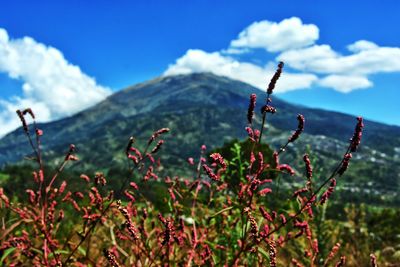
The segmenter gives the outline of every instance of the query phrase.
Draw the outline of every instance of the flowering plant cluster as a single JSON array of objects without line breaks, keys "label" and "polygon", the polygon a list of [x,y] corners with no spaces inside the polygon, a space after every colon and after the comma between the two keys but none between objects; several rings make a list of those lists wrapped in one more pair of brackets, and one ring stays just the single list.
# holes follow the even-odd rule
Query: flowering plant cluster
[{"label": "flowering plant cluster", "polygon": [[[97,173],[93,176],[82,174],[79,179],[86,185],[85,190],[77,191],[68,186],[68,181],[58,181],[60,174],[68,164],[78,160],[75,145],[70,146],[62,163],[52,175],[44,171],[40,139],[44,132],[37,127],[33,110],[17,111],[25,133],[34,152],[38,167],[33,173],[33,179],[38,187],[26,190],[28,200],[9,198],[0,187],[0,208],[2,219],[2,230],[0,234],[0,265],[15,266],[171,266],[289,266],[346,266],[346,257],[339,243],[335,244],[326,256],[320,252],[318,239],[313,228],[314,210],[327,202],[335,190],[338,178],[346,172],[353,153],[357,151],[362,136],[363,120],[359,118],[349,145],[343,157],[331,174],[324,179],[315,179],[310,155],[304,154],[304,186],[295,190],[288,198],[288,204],[281,206],[274,204],[270,197],[275,197],[273,186],[278,176],[299,174],[287,163],[281,163],[281,156],[301,135],[305,126],[305,118],[300,113],[297,117],[298,126],[278,151],[263,150],[262,138],[267,118],[278,112],[272,104],[271,96],[285,65],[281,61],[267,88],[266,100],[261,109],[261,128],[257,130],[253,123],[257,96],[252,93],[247,113],[247,131],[250,144],[250,153],[245,158],[239,151],[237,159],[227,159],[219,152],[208,153],[205,144],[201,147],[198,159],[188,158],[188,163],[193,169],[193,176],[189,178],[162,176],[158,172],[161,165],[158,155],[164,144],[162,137],[170,131],[167,127],[156,131],[148,140],[144,149],[139,149],[133,136],[127,143],[125,154],[130,170],[117,191],[106,190],[107,179],[103,173]],[[166,206],[162,211],[146,198],[145,190],[150,190],[153,183],[162,184],[166,194],[161,196]],[[298,245],[302,253],[289,254],[285,248],[291,244]],[[237,183],[232,183],[232,169],[240,179]],[[371,266],[376,266],[376,257],[371,254]],[[33,132],[28,123],[26,118],[33,120]]]}]

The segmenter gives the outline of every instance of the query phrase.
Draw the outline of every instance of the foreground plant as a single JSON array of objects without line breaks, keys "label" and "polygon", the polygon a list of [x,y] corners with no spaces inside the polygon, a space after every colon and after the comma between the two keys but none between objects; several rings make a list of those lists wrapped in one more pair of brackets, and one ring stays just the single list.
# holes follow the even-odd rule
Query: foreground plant
[{"label": "foreground plant", "polygon": [[[261,109],[261,129],[256,129],[254,118],[257,96],[252,93],[247,114],[249,145],[244,154],[244,148],[238,145],[233,150],[237,157],[226,159],[222,153],[215,152],[208,155],[206,146],[201,147],[198,159],[189,158],[187,163],[193,167],[193,176],[189,178],[173,177],[159,177],[158,168],[161,164],[157,155],[165,142],[159,138],[170,130],[163,128],[153,133],[142,151],[137,147],[133,137],[129,139],[125,152],[129,166],[129,173],[116,193],[105,190],[106,178],[99,172],[92,178],[84,174],[79,178],[87,185],[85,191],[75,191],[65,182],[57,179],[68,163],[78,160],[74,145],[70,146],[62,163],[53,175],[45,173],[41,153],[40,138],[44,133],[36,126],[34,113],[29,109],[17,112],[38,164],[38,169],[32,176],[38,188],[26,190],[29,201],[11,202],[0,187],[0,207],[5,220],[0,238],[0,248],[1,264],[16,266],[24,264],[38,266],[90,266],[108,264],[112,266],[190,266],[197,265],[220,266],[276,266],[280,263],[295,266],[345,266],[346,258],[340,250],[341,244],[335,244],[328,255],[322,255],[319,250],[319,243],[312,226],[315,209],[325,204],[334,192],[338,179],[346,172],[351,159],[361,142],[363,123],[362,118],[358,118],[354,133],[343,157],[331,174],[324,179],[315,179],[310,157],[304,154],[304,171],[297,171],[288,164],[281,162],[281,156],[301,135],[305,126],[305,118],[300,113],[297,117],[298,126],[278,151],[270,152],[262,142],[262,138],[268,117],[276,113],[276,108],[272,106],[271,96],[283,69],[282,61],[268,87],[265,103]],[[304,173],[304,187],[298,188],[288,196],[289,200],[280,205],[273,199],[277,183],[281,175],[300,176]],[[159,197],[164,199],[164,213],[145,197],[145,192],[160,183],[165,189],[165,194]],[[298,245],[301,251],[296,255],[285,255],[285,246]],[[33,134],[26,120],[27,115],[33,120]],[[376,258],[371,257],[371,265],[376,264]],[[74,220],[74,225],[68,226],[70,220]]]}]

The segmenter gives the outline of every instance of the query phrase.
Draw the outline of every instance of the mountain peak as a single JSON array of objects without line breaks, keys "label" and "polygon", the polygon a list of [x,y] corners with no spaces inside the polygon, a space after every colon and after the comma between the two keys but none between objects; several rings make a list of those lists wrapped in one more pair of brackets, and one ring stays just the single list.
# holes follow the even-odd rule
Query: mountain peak
[{"label": "mountain peak", "polygon": [[[126,88],[110,96],[105,100],[98,104],[71,117],[40,125],[44,132],[43,143],[52,151],[62,154],[63,149],[71,143],[80,144],[89,148],[100,145],[105,146],[104,140],[108,140],[111,147],[123,147],[123,143],[126,138],[132,135],[139,137],[149,133],[153,130],[163,127],[170,127],[173,131],[177,131],[179,136],[191,136],[188,146],[188,152],[196,153],[197,145],[204,143],[219,145],[233,137],[244,137],[244,128],[246,124],[246,114],[250,93],[259,93],[258,107],[263,100],[265,93],[248,84],[209,73],[193,73],[185,75],[164,76]],[[275,128],[284,131],[291,130],[296,127],[296,117],[299,112],[306,117],[306,128],[305,132],[311,135],[323,135],[340,140],[348,140],[354,129],[355,120],[353,116],[340,113],[308,108],[287,103],[274,97],[273,103],[279,112],[268,118],[268,123],[272,124]],[[364,144],[376,147],[388,154],[394,154],[394,147],[400,147],[400,127],[390,126],[369,121],[365,121],[365,126]],[[30,153],[22,131],[19,129],[0,140],[0,165],[21,160],[26,155]],[[258,108],[255,113],[259,117]]]}]

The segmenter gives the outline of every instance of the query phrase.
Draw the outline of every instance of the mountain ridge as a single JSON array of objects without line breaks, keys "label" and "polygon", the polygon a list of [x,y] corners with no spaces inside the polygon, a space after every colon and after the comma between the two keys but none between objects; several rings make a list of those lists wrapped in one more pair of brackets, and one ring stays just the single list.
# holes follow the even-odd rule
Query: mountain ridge
[{"label": "mountain ridge", "polygon": [[[165,137],[166,143],[161,154],[169,165],[176,169],[185,168],[187,157],[198,155],[198,149],[203,143],[214,149],[235,138],[242,139],[246,137],[246,115],[250,93],[258,94],[255,123],[260,124],[260,108],[264,100],[264,92],[245,83],[209,73],[192,73],[194,74],[161,77],[129,87],[115,93],[96,105],[67,118],[48,123],[40,123],[39,127],[44,131],[42,142],[46,157],[54,162],[62,158],[70,143],[74,143],[78,149],[78,154],[81,159],[76,165],[83,169],[104,168],[108,166],[123,166],[125,161],[123,151],[130,136],[134,136],[139,143],[144,143],[154,130],[164,127],[171,127],[171,133]],[[279,141],[284,140],[297,125],[296,117],[299,112],[305,116],[306,122],[304,134],[306,142],[299,141],[299,148],[294,145],[291,149],[297,152],[290,156],[294,159],[306,151],[307,145],[314,147],[328,148],[328,151],[319,150],[319,155],[327,161],[340,159],[342,151],[341,146],[345,147],[353,133],[356,121],[355,116],[291,104],[273,96],[273,104],[277,109],[277,113],[267,117],[268,126],[264,136],[266,142],[279,149]],[[395,168],[400,158],[400,127],[387,125],[366,120],[362,144],[360,148],[361,156],[359,166],[366,160],[368,169],[379,169],[379,161]],[[20,128],[0,139],[0,165],[19,162],[31,153],[28,142]],[[396,173],[379,174],[380,179],[390,180],[390,186],[398,187],[400,170]],[[338,140],[333,148],[323,144],[324,140]],[[368,161],[372,154],[376,155],[377,162]],[[362,172],[362,168],[355,168]]]}]

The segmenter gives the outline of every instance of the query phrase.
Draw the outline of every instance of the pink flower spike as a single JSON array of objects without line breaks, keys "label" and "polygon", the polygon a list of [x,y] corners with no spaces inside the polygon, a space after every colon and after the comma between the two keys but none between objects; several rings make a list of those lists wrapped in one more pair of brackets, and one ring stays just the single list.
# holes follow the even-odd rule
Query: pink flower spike
[{"label": "pink flower spike", "polygon": [[42,136],[43,135],[43,131],[40,129],[36,129],[36,135],[38,136]]},{"label": "pink flower spike", "polygon": [[251,94],[250,97],[250,101],[248,109],[247,118],[249,124],[252,124],[252,122],[254,114],[254,110],[256,102],[256,94]]},{"label": "pink flower spike", "polygon": [[265,195],[272,192],[272,189],[268,188],[265,188],[261,190],[258,192],[258,195],[262,196],[266,196]]},{"label": "pink flower spike", "polygon": [[191,157],[187,159],[187,160],[190,165],[194,165],[194,159]]}]

